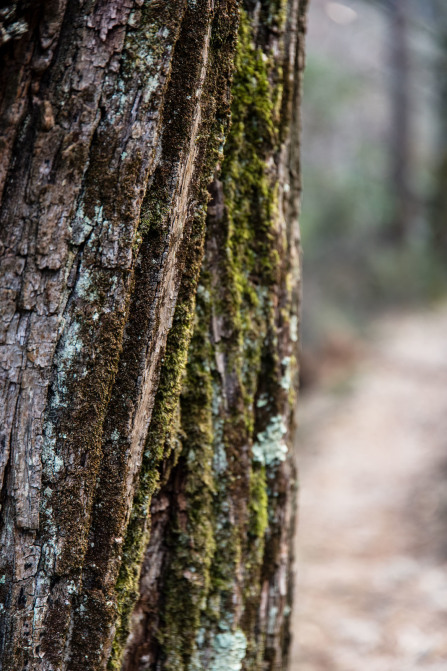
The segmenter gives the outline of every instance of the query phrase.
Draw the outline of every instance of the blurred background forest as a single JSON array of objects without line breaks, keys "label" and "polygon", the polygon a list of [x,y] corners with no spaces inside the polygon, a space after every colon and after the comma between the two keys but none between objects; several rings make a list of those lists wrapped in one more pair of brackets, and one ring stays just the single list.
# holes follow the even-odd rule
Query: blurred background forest
[{"label": "blurred background forest", "polygon": [[301,387],[298,409],[299,522],[297,527],[295,606],[292,616],[291,671],[447,671],[447,77],[447,0],[311,0],[303,104],[303,205],[301,223],[303,250],[303,293]]},{"label": "blurred background forest", "polygon": [[441,296],[446,289],[447,231],[447,4],[444,0],[354,0],[343,3],[311,0],[306,71],[304,81],[303,139],[303,176],[304,192],[301,222],[305,278],[303,328],[304,363],[303,384],[313,374],[310,348],[340,349],[353,331],[364,329],[370,318],[379,311],[401,305],[425,303]]}]

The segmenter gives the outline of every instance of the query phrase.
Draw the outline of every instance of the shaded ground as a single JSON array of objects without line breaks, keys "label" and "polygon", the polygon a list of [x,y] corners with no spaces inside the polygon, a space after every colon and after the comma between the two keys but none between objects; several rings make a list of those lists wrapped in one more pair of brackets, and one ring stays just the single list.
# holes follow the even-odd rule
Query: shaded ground
[{"label": "shaded ground", "polygon": [[297,553],[298,560],[295,611],[293,623],[292,671],[447,671],[447,306],[430,311],[391,317],[380,322],[375,335],[349,379],[302,397],[300,409],[299,456],[300,468],[300,514]]}]

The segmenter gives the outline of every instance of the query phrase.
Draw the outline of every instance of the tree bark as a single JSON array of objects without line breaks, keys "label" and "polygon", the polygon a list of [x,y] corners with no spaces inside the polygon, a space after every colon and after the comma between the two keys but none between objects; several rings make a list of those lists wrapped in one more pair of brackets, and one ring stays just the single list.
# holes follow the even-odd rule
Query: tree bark
[{"label": "tree bark", "polygon": [[0,658],[3,671],[142,670],[284,669],[286,664],[294,474],[290,446],[294,400],[299,293],[299,109],[305,17],[305,0],[125,0],[49,0],[39,3],[22,1],[1,9],[0,187],[1,191],[1,481]]}]

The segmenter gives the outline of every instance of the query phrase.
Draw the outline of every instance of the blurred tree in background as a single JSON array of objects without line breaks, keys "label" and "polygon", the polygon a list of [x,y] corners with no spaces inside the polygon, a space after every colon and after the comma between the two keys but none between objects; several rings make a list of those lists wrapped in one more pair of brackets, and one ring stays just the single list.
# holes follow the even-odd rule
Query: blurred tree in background
[{"label": "blurred tree in background", "polygon": [[309,16],[308,64],[304,80],[303,184],[304,188],[302,227],[305,278],[303,332],[304,347],[347,336],[366,326],[370,316],[380,310],[436,298],[444,292],[445,273],[437,251],[447,248],[446,220],[447,202],[447,88],[444,75],[447,56],[447,5],[441,0],[353,0],[341,2],[313,0]]},{"label": "blurred tree in background", "polygon": [[432,228],[434,245],[443,260],[447,257],[447,80],[446,76],[447,68],[447,4],[441,0],[430,0],[427,4],[429,9],[437,46],[436,70],[437,98],[438,129],[437,136],[437,143],[438,151],[435,177],[434,198],[432,216]]},{"label": "blurred tree in background", "polygon": [[407,0],[390,0],[388,4],[390,49],[389,53],[391,118],[390,123],[390,181],[393,192],[393,210],[388,232],[389,239],[399,244],[405,243],[411,231],[414,214],[414,198],[412,190],[411,119],[410,107],[411,103],[411,70],[409,40],[409,5]]}]

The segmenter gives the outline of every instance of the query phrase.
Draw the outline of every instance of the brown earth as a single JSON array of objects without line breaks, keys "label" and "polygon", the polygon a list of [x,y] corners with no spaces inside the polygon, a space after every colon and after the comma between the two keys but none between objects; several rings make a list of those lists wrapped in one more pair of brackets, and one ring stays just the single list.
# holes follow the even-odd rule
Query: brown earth
[{"label": "brown earth", "polygon": [[300,512],[297,542],[296,604],[293,619],[292,671],[447,671],[447,306],[443,306],[417,313],[395,315],[379,321],[354,370],[301,398],[299,417]]}]

